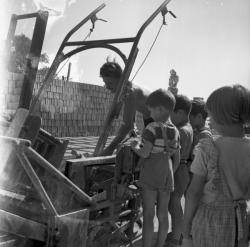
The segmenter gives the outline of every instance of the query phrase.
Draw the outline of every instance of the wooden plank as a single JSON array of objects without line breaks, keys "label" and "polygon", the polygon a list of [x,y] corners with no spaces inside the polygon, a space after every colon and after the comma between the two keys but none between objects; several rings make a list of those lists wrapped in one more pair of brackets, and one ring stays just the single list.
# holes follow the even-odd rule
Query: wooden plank
[{"label": "wooden plank", "polygon": [[65,176],[54,167],[46,160],[41,156],[34,150],[31,148],[29,147],[25,149],[25,153],[30,157],[37,161],[41,167],[45,168],[49,173],[57,178],[60,182],[65,184],[68,188],[76,194],[80,200],[82,200],[86,203],[90,205],[91,205],[95,204],[91,198]]},{"label": "wooden plank", "polygon": [[17,148],[17,153],[16,153],[19,160],[25,171],[29,177],[39,196],[42,200],[48,210],[49,215],[57,215],[57,212],[48,195],[39,178],[33,168],[28,159],[23,153],[19,153],[19,151]]},{"label": "wooden plank", "polygon": [[115,162],[116,155],[112,155],[110,156],[93,157],[85,158],[75,159],[67,160],[67,162],[69,165],[80,166],[90,166],[101,165],[114,164]]},{"label": "wooden plank", "polygon": [[13,247],[18,246],[19,243],[19,246],[23,246],[20,243],[20,236],[18,236],[18,237],[12,234],[1,233],[0,231],[0,247]]},{"label": "wooden plank", "polygon": [[0,223],[1,221],[0,227],[0,231],[2,231],[13,234],[23,236],[27,238],[41,241],[45,241],[45,239],[47,228],[45,225],[36,222],[31,220],[29,220],[19,216],[0,209]]},{"label": "wooden plank", "polygon": [[0,247],[13,247],[18,246],[19,240],[17,239],[9,239],[11,240],[7,240],[3,242],[0,242]]},{"label": "wooden plank", "polygon": [[79,211],[55,217],[55,225],[58,230],[58,239],[57,246],[64,247],[85,247],[86,245],[88,229],[89,219],[89,209],[84,209]]}]

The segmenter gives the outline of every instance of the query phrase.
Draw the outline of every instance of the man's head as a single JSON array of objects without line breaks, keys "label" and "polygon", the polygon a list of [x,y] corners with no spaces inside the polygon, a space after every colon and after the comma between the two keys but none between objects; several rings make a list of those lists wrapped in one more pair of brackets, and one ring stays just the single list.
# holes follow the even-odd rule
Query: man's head
[{"label": "man's head", "polygon": [[192,101],[192,108],[189,116],[190,122],[190,123],[195,130],[195,128],[199,129],[205,126],[205,124],[208,114],[206,110],[205,104],[206,105],[205,101],[198,99]]},{"label": "man's head", "polygon": [[173,94],[169,91],[161,89],[158,89],[150,94],[147,99],[146,102],[146,104],[148,108],[150,111],[151,117],[156,121],[163,121],[167,120],[169,116],[173,110],[175,105],[175,98]]},{"label": "man's head", "polygon": [[189,114],[191,110],[191,101],[187,96],[181,95],[175,95],[176,102],[174,110],[172,114],[171,115],[171,119],[173,123],[177,126],[184,124],[189,121]]},{"label": "man's head", "polygon": [[113,93],[115,93],[119,80],[122,74],[122,70],[119,64],[115,62],[105,62],[100,69],[100,76],[102,77],[106,87],[109,90]]}]

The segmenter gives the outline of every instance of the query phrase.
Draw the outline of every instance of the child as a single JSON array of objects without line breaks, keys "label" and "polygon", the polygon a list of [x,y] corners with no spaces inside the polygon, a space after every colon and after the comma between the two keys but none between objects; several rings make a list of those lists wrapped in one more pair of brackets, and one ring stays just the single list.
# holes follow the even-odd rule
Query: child
[{"label": "child", "polygon": [[167,243],[169,247],[173,247],[178,246],[181,236],[181,228],[183,221],[183,210],[181,204],[181,200],[186,190],[190,180],[189,173],[188,163],[187,162],[191,151],[193,139],[193,131],[191,126],[189,123],[189,115],[191,108],[191,100],[187,97],[183,95],[175,95],[176,103],[174,111],[171,115],[171,119],[174,125],[178,128],[180,135],[180,144],[181,148],[180,151],[181,159],[180,164],[177,170],[174,175],[175,186],[175,190],[171,194],[169,205],[169,211],[171,215],[172,219],[172,232],[168,236]]},{"label": "child", "polygon": [[193,100],[192,103],[191,111],[189,116],[190,122],[191,125],[194,131],[193,147],[194,145],[195,147],[198,143],[200,139],[207,138],[211,138],[212,136],[212,134],[210,129],[207,125],[206,127],[206,121],[208,114],[205,108],[205,102],[202,100]]},{"label": "child", "polygon": [[146,102],[152,118],[154,119],[154,122],[149,123],[146,127],[142,135],[142,144],[140,145],[136,141],[131,143],[132,148],[141,158],[140,162],[142,166],[140,174],[139,183],[141,187],[143,204],[143,247],[150,247],[151,245],[153,234],[153,221],[155,213],[155,201],[157,204],[157,216],[159,223],[159,227],[156,245],[158,247],[163,247],[165,242],[168,231],[168,205],[171,191],[173,190],[173,170],[177,169],[179,162],[179,133],[175,126],[169,121],[169,117],[174,108],[175,103],[175,99],[173,95],[170,91],[166,91],[159,89],[150,94]]},{"label": "child", "polygon": [[248,247],[247,234],[249,231],[249,226],[247,222],[246,200],[250,199],[250,138],[245,136],[243,125],[246,121],[250,119],[250,91],[240,85],[222,87],[214,91],[209,97],[206,104],[211,121],[211,125],[218,132],[219,136],[212,138],[204,139],[198,144],[194,160],[191,166],[191,170],[193,177],[187,192],[185,208],[183,231],[183,240],[182,247],[192,246],[197,247]]},{"label": "child", "polygon": [[192,150],[189,159],[189,164],[190,166],[194,158],[194,149],[201,139],[208,138],[212,138],[212,134],[210,128],[206,124],[206,122],[208,114],[206,109],[205,108],[205,102],[202,100],[198,99],[192,101],[192,105],[191,110],[189,117],[190,123],[193,129],[194,133],[193,139]]}]

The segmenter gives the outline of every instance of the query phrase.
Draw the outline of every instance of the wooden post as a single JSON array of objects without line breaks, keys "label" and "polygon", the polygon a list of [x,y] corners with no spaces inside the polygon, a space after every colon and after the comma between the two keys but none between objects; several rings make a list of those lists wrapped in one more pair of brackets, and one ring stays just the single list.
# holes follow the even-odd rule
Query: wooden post
[{"label": "wooden post", "polygon": [[68,66],[68,70],[67,77],[66,81],[69,81],[71,69],[71,61]]}]

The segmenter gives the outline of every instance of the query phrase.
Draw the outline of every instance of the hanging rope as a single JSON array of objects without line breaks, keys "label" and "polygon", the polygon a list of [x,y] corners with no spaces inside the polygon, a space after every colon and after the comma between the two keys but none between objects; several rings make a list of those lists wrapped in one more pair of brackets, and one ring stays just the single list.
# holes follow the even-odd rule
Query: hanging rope
[{"label": "hanging rope", "polygon": [[149,50],[141,64],[137,70],[131,81],[132,82],[137,75],[140,70],[146,61],[150,53],[156,42],[162,28],[165,23],[163,22],[160,27],[152,44]]}]

